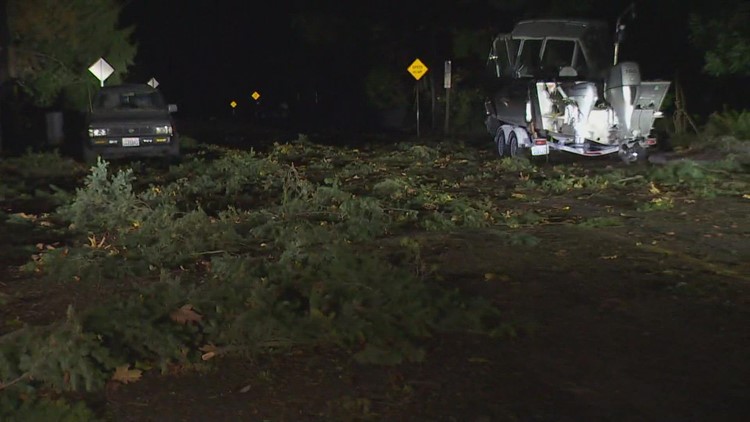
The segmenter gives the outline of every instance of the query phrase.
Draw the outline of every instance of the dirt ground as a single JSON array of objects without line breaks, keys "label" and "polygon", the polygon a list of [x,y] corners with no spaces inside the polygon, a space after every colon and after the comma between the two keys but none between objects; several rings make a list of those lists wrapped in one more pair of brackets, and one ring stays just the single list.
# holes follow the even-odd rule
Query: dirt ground
[{"label": "dirt ground", "polygon": [[[424,234],[418,239],[427,246],[424,259],[437,265],[441,282],[492,300],[503,312],[508,334],[498,339],[466,334],[437,335],[429,341],[425,362],[384,367],[363,366],[332,350],[296,351],[280,356],[254,360],[227,357],[214,359],[194,372],[163,376],[151,370],[136,384],[112,386],[103,394],[85,398],[108,420],[117,421],[540,421],[746,421],[750,416],[750,230],[748,199],[738,197],[677,201],[673,209],[643,213],[618,197],[566,194],[546,198],[532,205],[550,221],[526,230],[541,240],[537,246],[506,246],[493,230]],[[0,292],[17,294],[24,299],[2,308],[5,333],[16,323],[45,323],[62,316],[68,303],[96,302],[98,291],[71,291],[67,286],[43,285],[24,279],[13,269],[25,260],[17,246],[39,241],[33,233],[18,234],[11,225],[0,223],[0,237],[6,240],[0,252],[0,261],[6,270],[0,282]],[[622,226],[589,228],[569,223],[613,214],[622,217]],[[19,203],[5,213],[26,211]]]},{"label": "dirt ground", "polygon": [[109,393],[103,403],[116,421],[266,420],[270,421],[369,420],[472,421],[742,421],[750,414],[750,344],[749,319],[750,227],[746,223],[747,205],[731,201],[709,201],[645,220],[635,219],[626,227],[607,230],[547,225],[534,233],[543,240],[537,249],[498,247],[498,238],[487,232],[464,233],[432,239],[430,259],[439,263],[447,282],[492,299],[503,310],[514,331],[508,338],[493,340],[478,336],[450,335],[433,339],[425,362],[389,368],[362,367],[332,353],[295,354],[260,363],[229,359],[204,373],[177,377],[154,377]]}]

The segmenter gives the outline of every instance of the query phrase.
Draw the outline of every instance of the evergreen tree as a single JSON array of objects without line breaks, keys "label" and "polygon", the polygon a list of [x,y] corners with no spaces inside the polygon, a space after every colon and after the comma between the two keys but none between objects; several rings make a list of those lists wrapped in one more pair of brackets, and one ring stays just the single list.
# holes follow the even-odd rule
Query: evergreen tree
[{"label": "evergreen tree", "polygon": [[15,83],[37,106],[61,105],[68,108],[83,109],[88,104],[89,93],[95,91],[99,81],[86,69],[102,56],[116,70],[107,82],[119,82],[133,61],[137,48],[131,40],[132,28],[120,28],[118,22],[122,4],[117,0],[9,0],[8,14],[12,48],[11,73]]},{"label": "evergreen tree", "polygon": [[705,62],[703,70],[710,75],[717,76],[733,75],[740,76],[750,76],[750,24],[750,4],[732,1],[728,6],[715,8],[720,12],[712,16],[695,13],[691,15],[690,25],[692,42],[705,53],[704,58]]}]

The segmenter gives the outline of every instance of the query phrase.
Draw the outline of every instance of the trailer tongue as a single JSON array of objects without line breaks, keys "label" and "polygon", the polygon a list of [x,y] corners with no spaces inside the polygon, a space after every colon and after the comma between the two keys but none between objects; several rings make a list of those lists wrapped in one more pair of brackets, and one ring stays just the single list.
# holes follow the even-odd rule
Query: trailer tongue
[{"label": "trailer tongue", "polygon": [[[579,20],[548,20],[520,21],[510,34],[501,34],[494,39],[488,62],[492,75],[492,94],[485,102],[487,131],[493,136],[499,156],[515,156],[529,152],[535,156],[548,154],[552,151],[562,151],[585,156],[597,156],[617,154],[628,163],[647,157],[647,149],[658,142],[652,134],[655,119],[661,117],[660,109],[671,83],[667,81],[642,81],[638,63],[610,60],[612,48],[607,41],[607,27],[603,22]],[[616,49],[619,44],[622,25],[618,22]]]}]

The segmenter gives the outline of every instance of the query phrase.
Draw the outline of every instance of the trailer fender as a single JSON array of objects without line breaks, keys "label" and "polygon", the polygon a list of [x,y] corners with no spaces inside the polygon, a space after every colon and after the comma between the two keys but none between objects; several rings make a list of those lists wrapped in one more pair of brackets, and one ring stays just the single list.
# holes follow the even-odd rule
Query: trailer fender
[{"label": "trailer fender", "polygon": [[525,128],[513,125],[503,124],[502,129],[504,132],[506,144],[510,138],[510,133],[514,132],[518,141],[518,146],[523,148],[527,148],[531,146],[532,142],[530,136],[528,132]]},{"label": "trailer fender", "polygon": [[[512,130],[516,135],[518,142],[518,146],[522,148],[530,148],[532,145],[531,137],[526,129],[521,127],[514,127]],[[508,139],[508,137],[505,138]]]}]

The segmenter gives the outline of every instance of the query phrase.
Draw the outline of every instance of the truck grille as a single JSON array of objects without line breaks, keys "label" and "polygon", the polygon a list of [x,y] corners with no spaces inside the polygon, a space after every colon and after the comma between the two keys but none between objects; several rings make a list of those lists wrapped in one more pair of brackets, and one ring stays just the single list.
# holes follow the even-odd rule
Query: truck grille
[{"label": "truck grille", "polygon": [[112,127],[109,131],[109,136],[132,136],[147,135],[151,135],[155,134],[155,129],[151,126],[136,126],[132,127]]}]

